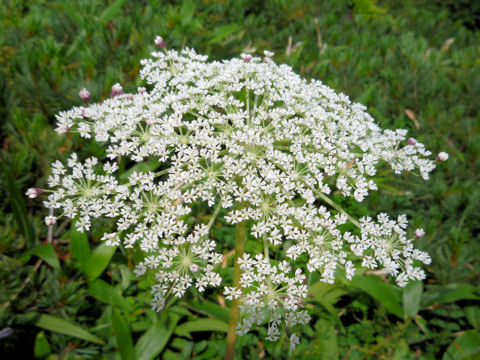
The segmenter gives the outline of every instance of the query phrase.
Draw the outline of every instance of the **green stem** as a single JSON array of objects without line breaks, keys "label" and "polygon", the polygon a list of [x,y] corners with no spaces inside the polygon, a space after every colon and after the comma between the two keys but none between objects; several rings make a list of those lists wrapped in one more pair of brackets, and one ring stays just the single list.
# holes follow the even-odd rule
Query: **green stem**
[{"label": "green stem", "polygon": [[[230,316],[228,326],[225,360],[233,360],[235,353],[236,331],[239,319],[239,299],[233,299],[230,311]],[[246,228],[245,220],[241,222],[236,224],[236,233],[235,254],[234,273],[233,286],[236,288],[240,288],[240,278],[242,273],[239,262],[239,259],[243,257],[245,248]]]},{"label": "green stem", "polygon": [[213,224],[214,221],[218,215],[219,212],[222,206],[222,199],[220,199],[217,206],[207,225],[209,230]]},{"label": "green stem", "polygon": [[317,196],[334,208],[339,212],[343,214],[357,227],[361,229],[361,224],[355,219],[351,216],[338,205],[335,203],[333,201],[320,191],[314,191]]}]

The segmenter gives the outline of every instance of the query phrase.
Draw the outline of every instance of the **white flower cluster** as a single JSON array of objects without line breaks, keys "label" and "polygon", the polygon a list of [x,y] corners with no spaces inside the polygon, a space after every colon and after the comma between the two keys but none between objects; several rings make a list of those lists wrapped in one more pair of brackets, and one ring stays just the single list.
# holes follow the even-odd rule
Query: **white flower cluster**
[{"label": "white flower cluster", "polygon": [[[116,231],[103,237],[111,245],[139,246],[146,254],[145,260],[138,265],[136,272],[155,271],[158,283],[153,290],[156,310],[161,308],[168,294],[181,296],[193,285],[201,292],[208,286],[218,286],[221,280],[214,268],[222,259],[215,249],[221,239],[209,240],[209,229],[221,209],[226,209],[225,219],[231,224],[249,221],[251,235],[264,247],[264,256],[243,257],[241,288],[226,287],[225,293],[230,299],[242,297],[244,318],[237,332],[246,333],[255,320],[262,319],[266,308],[269,312],[269,339],[276,339],[281,323],[289,327],[308,322],[308,317],[300,305],[307,292],[301,271],[297,270],[292,277],[286,259],[276,266],[271,263],[269,251],[285,250],[289,262],[293,263],[305,258],[308,272],[319,271],[324,282],[333,283],[337,267],[345,269],[348,279],[353,276],[357,261],[367,268],[384,267],[402,287],[410,279],[423,279],[425,273],[413,264],[415,259],[428,264],[430,259],[427,254],[413,248],[412,240],[406,237],[406,219],[403,215],[395,221],[382,214],[375,222],[369,218],[356,220],[328,196],[334,191],[360,202],[378,186],[372,179],[381,163],[389,163],[395,173],[417,171],[425,180],[435,166],[424,146],[413,139],[406,140],[406,130],[382,131],[362,105],[351,103],[346,95],[338,94],[317,80],[307,82],[285,65],[274,64],[270,52],[264,59],[243,54],[241,58],[220,62],[206,62],[207,58],[185,48],[181,53],[168,50],[152,53],[154,59],[143,60],[141,74],[149,89],[140,88],[138,94],[124,94],[121,87],[104,102],[74,108],[57,116],[59,134],[70,131],[106,144],[106,160],[92,158],[80,163],[74,153],[66,167],[56,161],[48,184],[55,189],[46,202],[46,207],[61,209],[65,216],[77,219],[78,230],[89,230],[92,218],[106,217],[114,219]],[[134,172],[122,182],[116,161],[121,158],[132,162],[157,161],[159,165],[155,172]],[[205,202],[213,211],[208,225],[190,226],[183,220],[197,202]],[[348,221],[358,229],[351,232],[342,231]],[[294,345],[299,341],[295,334],[290,341]]]},{"label": "white flower cluster", "polygon": [[[304,283],[306,278],[301,269],[297,269],[292,275],[291,265],[285,260],[276,265],[272,265],[269,259],[258,253],[255,258],[251,258],[249,254],[245,254],[239,261],[242,272],[240,283],[240,289],[226,287],[224,293],[227,299],[231,299],[243,297],[244,301],[241,306],[243,317],[237,328],[237,334],[242,335],[247,333],[254,323],[261,324],[268,318],[268,330],[266,339],[272,341],[278,340],[281,328],[291,328],[297,325],[307,325],[310,319],[306,311],[301,309],[307,294],[307,287]],[[294,340],[296,335],[292,334]]]}]

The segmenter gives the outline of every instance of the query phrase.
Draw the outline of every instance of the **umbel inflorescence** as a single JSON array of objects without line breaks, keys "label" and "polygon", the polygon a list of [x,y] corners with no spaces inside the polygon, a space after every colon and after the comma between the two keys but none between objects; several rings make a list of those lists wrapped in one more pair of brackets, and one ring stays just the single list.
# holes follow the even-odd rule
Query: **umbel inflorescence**
[{"label": "umbel inflorescence", "polygon": [[[55,162],[48,182],[52,190],[44,206],[55,209],[56,215],[75,219],[78,231],[89,231],[93,219],[110,218],[115,230],[102,236],[108,245],[141,248],[146,258],[136,266],[136,275],[155,272],[156,282],[152,290],[154,309],[161,310],[168,295],[180,297],[192,286],[202,293],[207,287],[223,285],[226,299],[239,301],[241,314],[236,333],[245,334],[256,323],[268,323],[268,340],[277,340],[281,329],[308,323],[309,317],[302,305],[307,296],[306,275],[318,271],[323,282],[334,283],[336,268],[343,268],[348,279],[352,279],[357,265],[371,269],[382,268],[395,277],[398,285],[403,286],[410,280],[422,279],[426,276],[417,263],[430,263],[429,255],[414,248],[412,239],[407,236],[407,218],[403,215],[394,220],[386,214],[356,219],[332,200],[332,192],[362,202],[370,191],[379,190],[372,179],[380,165],[388,163],[396,174],[405,171],[417,173],[425,179],[435,166],[424,146],[413,139],[406,139],[406,130],[382,130],[360,104],[352,103],[344,94],[338,94],[317,80],[306,81],[285,65],[277,65],[268,51],[263,58],[245,54],[232,60],[207,62],[207,58],[190,49],[180,51],[166,50],[162,41],[161,51],[152,53],[153,58],[142,61],[141,77],[147,85],[135,94],[124,93],[120,84],[113,85],[111,97],[101,103],[77,107],[57,115],[58,134],[73,132],[106,145],[106,159],[89,158],[81,162],[74,152],[65,163]],[[228,224],[246,223],[250,235],[246,240],[261,243],[262,253],[236,254],[241,273],[237,286],[223,284],[217,269],[222,260],[222,239],[210,237],[210,228],[221,210]],[[156,171],[133,172],[127,177],[121,177],[118,164],[121,158],[132,162],[159,161]],[[205,203],[210,210],[210,221],[190,223],[184,221],[197,203]],[[90,94],[85,89],[79,94],[86,102],[90,102]],[[289,339],[293,348],[299,342],[294,333]],[[45,219],[49,225],[57,218],[50,216]],[[423,236],[423,230],[418,229],[414,236]]]}]

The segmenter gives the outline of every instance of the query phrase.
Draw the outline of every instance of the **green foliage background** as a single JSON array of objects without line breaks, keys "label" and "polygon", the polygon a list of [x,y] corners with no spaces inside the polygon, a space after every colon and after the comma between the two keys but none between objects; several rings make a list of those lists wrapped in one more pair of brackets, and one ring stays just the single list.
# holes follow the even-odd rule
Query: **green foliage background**
[{"label": "green foliage background", "polygon": [[[364,104],[384,128],[405,128],[434,152],[447,151],[451,158],[437,167],[428,183],[408,175],[392,176],[387,168],[381,171],[378,180],[385,190],[372,196],[361,206],[347,203],[358,216],[386,211],[391,214],[408,213],[412,228],[423,227],[427,234],[417,245],[432,255],[427,281],[400,289],[390,284],[390,280],[367,274],[356,276],[352,283],[346,283],[340,274],[335,285],[326,285],[311,279],[312,326],[303,328],[302,340],[295,355],[289,352],[286,342],[272,343],[263,340],[263,328],[238,339],[238,358],[359,359],[480,359],[480,246],[479,115],[480,77],[480,43],[475,6],[408,0],[399,2],[366,0],[346,1],[231,0],[173,1],[77,0],[32,1],[4,0],[0,5],[0,115],[2,144],[0,154],[0,330],[11,327],[13,334],[0,338],[0,357],[6,359],[155,359],[222,358],[228,311],[214,291],[203,296],[192,293],[188,299],[169,303],[166,311],[158,314],[150,311],[149,279],[136,279],[131,270],[138,253],[119,248],[115,252],[98,241],[109,224],[101,224],[87,236],[71,230],[68,222],[57,224],[53,243],[46,243],[47,229],[42,222],[46,212],[40,201],[23,196],[29,186],[45,187],[50,163],[72,151],[88,154],[101,152],[101,146],[84,143],[74,136],[58,136],[53,131],[55,113],[82,103],[77,92],[87,86],[95,102],[106,98],[113,83],[121,82],[126,91],[137,91],[139,62],[154,50],[153,39],[160,33],[170,48],[192,47],[213,59],[233,58],[243,52],[274,50],[277,63],[287,63],[306,78],[316,78]],[[214,237],[232,243],[233,229],[222,225],[222,218],[215,226]]]}]

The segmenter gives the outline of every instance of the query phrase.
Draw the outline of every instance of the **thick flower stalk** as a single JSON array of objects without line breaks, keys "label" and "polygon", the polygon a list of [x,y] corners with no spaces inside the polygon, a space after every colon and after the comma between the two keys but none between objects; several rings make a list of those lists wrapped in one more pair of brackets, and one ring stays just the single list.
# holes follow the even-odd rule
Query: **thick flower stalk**
[{"label": "thick flower stalk", "polygon": [[[416,173],[425,179],[435,166],[424,146],[415,140],[406,138],[407,130],[382,130],[360,104],[352,103],[344,94],[338,94],[317,80],[305,81],[288,66],[275,64],[269,53],[263,58],[247,55],[226,61],[207,62],[207,58],[190,49],[179,52],[166,49],[162,38],[158,41],[161,51],[152,53],[153,59],[142,60],[141,76],[147,85],[135,94],[125,94],[118,83],[112,89],[112,97],[99,104],[87,104],[57,115],[57,133],[73,132],[106,145],[106,159],[90,158],[80,162],[74,153],[66,164],[56,161],[49,183],[53,190],[45,203],[46,207],[57,209],[56,215],[77,218],[76,225],[79,231],[89,230],[95,218],[111,218],[115,231],[103,236],[109,245],[139,246],[145,253],[145,258],[136,268],[137,276],[153,270],[158,283],[153,287],[154,309],[161,310],[168,295],[180,297],[192,286],[203,292],[208,286],[218,286],[223,282],[215,268],[221,261],[222,239],[212,239],[208,232],[220,211],[225,211],[225,220],[230,224],[245,224],[250,235],[246,241],[257,241],[263,250],[260,254],[245,254],[236,257],[238,286],[223,283],[226,299],[238,301],[240,312],[236,333],[245,335],[254,324],[268,323],[268,340],[277,340],[281,330],[308,323],[310,317],[302,307],[307,295],[306,273],[319,272],[322,281],[333,283],[337,268],[345,269],[347,278],[351,279],[357,266],[386,269],[402,287],[410,280],[421,280],[426,276],[418,263],[430,263],[429,255],[414,248],[413,237],[407,236],[407,216],[392,219],[386,214],[358,219],[332,200],[331,194],[335,192],[360,202],[372,191],[378,190],[373,178],[379,166],[387,163],[397,174],[403,171]],[[158,161],[157,171],[131,172],[127,178],[120,173],[117,164],[120,158],[133,162]],[[185,220],[195,204],[204,202],[212,210],[208,223],[189,224]],[[290,343],[294,348],[299,340],[297,335],[291,334]],[[344,231],[347,222],[356,230]],[[280,253],[286,253],[285,259],[278,258]]]}]

